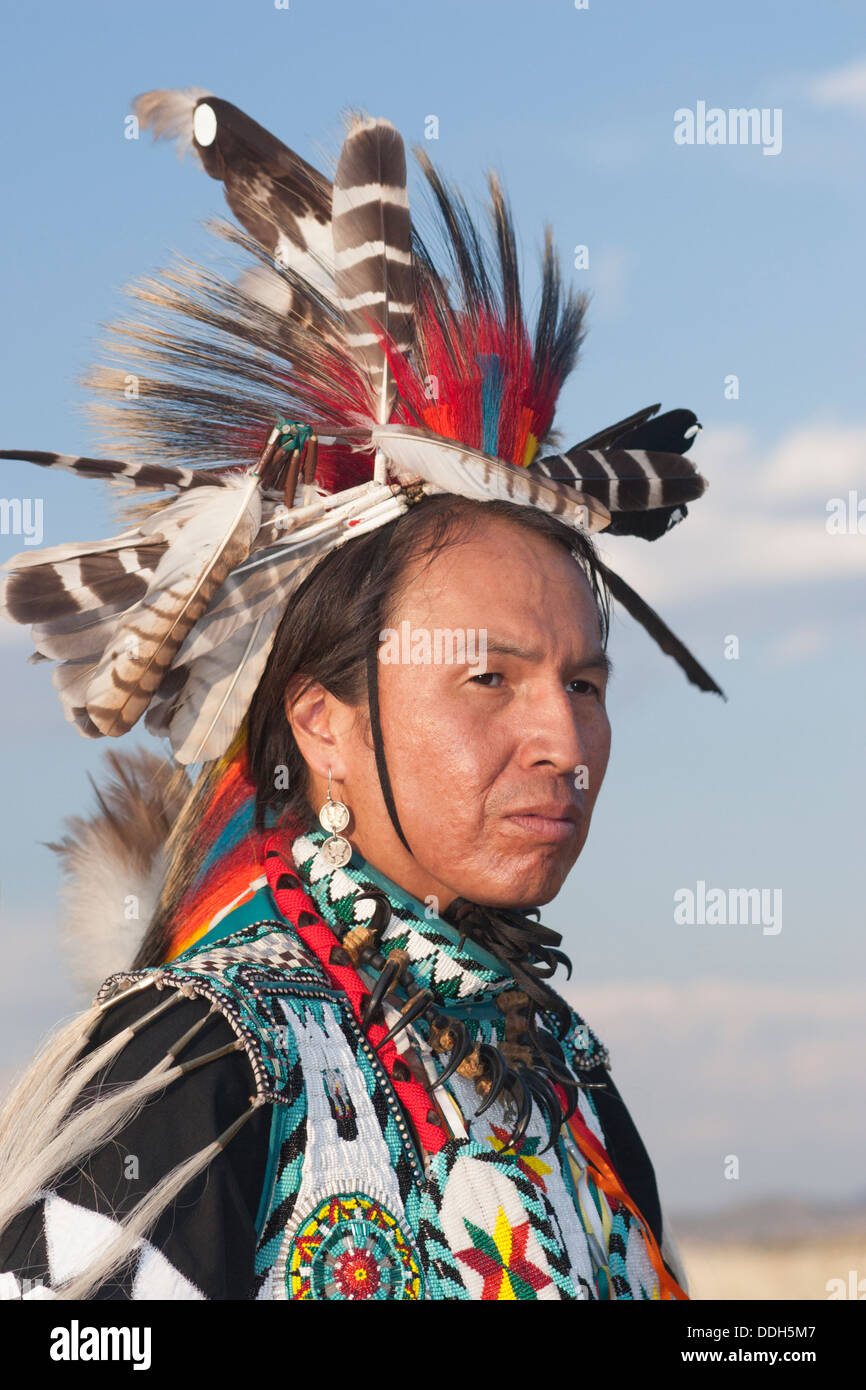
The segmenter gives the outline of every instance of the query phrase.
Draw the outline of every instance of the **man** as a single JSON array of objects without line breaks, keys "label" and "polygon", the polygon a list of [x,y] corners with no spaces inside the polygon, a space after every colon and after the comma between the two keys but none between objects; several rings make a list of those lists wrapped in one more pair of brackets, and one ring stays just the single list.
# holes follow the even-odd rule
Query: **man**
[{"label": "man", "polygon": [[[329,203],[344,366],[317,287],[292,272],[290,318],[302,299],[324,353],[295,371],[291,392],[317,423],[278,422],[254,469],[227,475],[31,454],[33,460],[177,489],[182,496],[111,541],[19,558],[5,597],[8,615],[31,624],[38,651],[61,661],[58,684],[69,717],[88,735],[124,733],[147,708],[149,728],[169,735],[177,763],[206,765],[188,797],[156,762],[113,761],[119,775],[98,821],[62,846],[86,901],[130,891],[123,843],[148,860],[159,900],[133,962],[104,981],[93,1007],[51,1044],[9,1099],[0,1133],[0,1291],[8,1297],[348,1300],[685,1298],[681,1274],[664,1230],[651,1164],[610,1076],[606,1049],[546,981],[566,959],[532,912],[555,897],[583,847],[608,759],[606,587],[640,611],[640,602],[598,561],[588,532],[608,522],[618,501],[620,529],[658,535],[703,483],[682,458],[687,420],[666,423],[671,452],[576,448],[562,458],[568,480],[528,468],[551,423],[550,390],[574,359],[581,314],[560,300],[558,273],[548,251],[542,321],[529,359],[516,309],[511,223],[494,187],[501,279],[498,296],[456,206],[429,171],[462,272],[463,309],[455,315],[442,279],[404,219],[402,146],[388,123],[366,122],[349,132]],[[274,168],[273,139],[225,102],[192,95],[193,136],[203,164],[233,192],[254,151],[262,179]],[[383,424],[369,428],[373,480],[347,487],[344,438],[358,448],[357,414],[332,383],[352,379]],[[281,146],[281,179],[291,164],[306,237],[322,197],[321,178]],[[341,488],[314,486],[315,442],[328,419]],[[709,680],[648,609],[643,619],[705,689]],[[375,278],[384,263],[413,269],[411,283]],[[604,434],[638,445],[634,418]],[[482,370],[445,380],[460,354]],[[434,405],[422,406],[416,382],[435,380]],[[470,438],[454,445],[458,398]],[[152,117],[167,94],[140,99]],[[323,362],[333,394],[323,410]]]}]

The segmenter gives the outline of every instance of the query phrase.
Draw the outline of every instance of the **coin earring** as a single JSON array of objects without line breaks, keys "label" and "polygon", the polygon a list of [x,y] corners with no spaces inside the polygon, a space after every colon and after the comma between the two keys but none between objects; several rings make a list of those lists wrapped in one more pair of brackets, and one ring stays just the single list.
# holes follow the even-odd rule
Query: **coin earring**
[{"label": "coin earring", "polygon": [[331,770],[329,766],[327,800],[321,808],[319,815],[320,824],[331,836],[323,842],[320,848],[320,852],[329,868],[335,869],[344,867],[350,860],[352,853],[351,843],[340,834],[348,825],[350,818],[349,808],[342,802],[331,797]]}]

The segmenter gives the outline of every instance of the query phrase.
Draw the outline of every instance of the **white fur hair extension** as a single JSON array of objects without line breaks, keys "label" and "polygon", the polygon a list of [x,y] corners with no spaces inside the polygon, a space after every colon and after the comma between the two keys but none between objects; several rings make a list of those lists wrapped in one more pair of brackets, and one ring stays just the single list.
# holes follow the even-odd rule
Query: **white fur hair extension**
[{"label": "white fur hair extension", "polygon": [[34,1123],[56,1096],[64,1078],[88,1040],[90,1030],[101,1020],[103,1008],[95,1004],[65,1024],[59,1025],[47,1035],[31,1061],[6,1096],[0,1109],[0,1191],[7,1176],[6,1166],[10,1157],[16,1153],[19,1144],[25,1143]]},{"label": "white fur hair extension", "polygon": [[[69,1301],[87,1299],[107,1278],[124,1264],[162,1214],[176,1199],[190,1181],[206,1168],[225,1146],[228,1136],[222,1136],[179,1164],[161,1179],[136,1205],[125,1219],[117,1236],[107,1244],[86,1270],[55,1290],[55,1298]],[[250,1107],[232,1126],[233,1133],[265,1102],[264,1097],[256,1095]]]},{"label": "white fur hair extension", "polygon": [[[168,1070],[171,1059],[167,1056],[148,1074],[136,1082],[118,1086],[69,1117],[70,1109],[94,1075],[124,1048],[134,1034],[131,1028],[118,1033],[76,1065],[92,1026],[101,1018],[104,1008],[96,1005],[73,1019],[45,1044],[6,1099],[0,1114],[0,1232],[33,1201],[36,1193],[47,1188],[83,1157],[103,1144],[141,1109],[149,1095],[180,1075],[179,1066]],[[181,996],[174,993],[158,1007],[162,1011]]]},{"label": "white fur hair extension", "polygon": [[93,824],[87,835],[82,835],[58,895],[64,910],[61,920],[61,945],[69,973],[82,991],[92,997],[106,978],[130,969],[157,907],[167,871],[167,861],[162,847],[156,850],[150,866],[145,870],[133,863],[131,854],[113,853],[100,834],[101,827]]},{"label": "white fur hair extension", "polygon": [[[0,1116],[0,1234],[19,1213],[54,1189],[61,1176],[104,1145],[142,1110],[148,1099],[164,1089],[189,1069],[174,1059],[210,1015],[196,1022],[146,1074],[132,1083],[105,1084],[96,1098],[73,1114],[68,1113],[94,1075],[122,1050],[142,1025],[184,997],[184,990],[171,990],[168,998],[77,1063],[78,1057],[108,1005],[94,1005],[50,1036],[7,1098]],[[147,1232],[190,1181],[211,1162],[265,1098],[257,1095],[248,1110],[220,1137],[170,1171],[142,1198],[123,1221],[118,1220],[119,1232],[81,1274],[51,1292],[56,1299],[86,1299],[130,1257]],[[189,1067],[244,1045],[239,1039],[205,1058],[195,1059]],[[127,996],[128,991],[111,999],[112,1004]]]},{"label": "white fur hair extension", "polygon": [[61,942],[70,972],[86,997],[93,998],[105,978],[129,970],[160,900],[167,872],[166,840],[191,788],[185,774],[178,774],[169,760],[142,749],[107,753],[102,781],[94,786],[98,807],[92,815],[68,817],[63,838],[49,846],[60,856],[63,874],[60,896],[64,911],[61,922]]}]

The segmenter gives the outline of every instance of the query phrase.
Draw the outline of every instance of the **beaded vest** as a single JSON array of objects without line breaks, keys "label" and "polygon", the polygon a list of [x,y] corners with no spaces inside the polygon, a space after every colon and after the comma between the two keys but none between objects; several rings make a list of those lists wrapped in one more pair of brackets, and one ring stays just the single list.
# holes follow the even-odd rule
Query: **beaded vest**
[{"label": "beaded vest", "polygon": [[[400,1055],[386,1067],[386,1050],[373,1044],[329,962],[346,932],[370,919],[373,892],[386,895],[391,911],[381,947],[407,952],[413,975],[476,1038],[495,1045],[503,1041],[505,1020],[497,999],[515,987],[505,966],[354,855],[346,868],[331,870],[318,852],[325,834],[313,831],[294,840],[288,864],[271,848],[269,865],[245,903],[222,916],[202,939],[166,965],[110,978],[100,998],[144,980],[208,998],[221,1010],[246,1048],[259,1096],[272,1105],[269,1153],[258,1215],[253,1298],[285,1300],[558,1300],[684,1298],[661,1258],[654,1237],[612,1168],[591,1082],[609,1066],[606,1049],[573,1010],[566,1028],[547,1020],[580,1087],[577,1111],[553,1141],[535,1104],[522,1137],[512,1145],[513,1101],[497,1098],[480,1116],[476,1087],[458,1072],[436,1086],[443,1062],[433,1049],[423,1018],[403,1030],[392,1045]],[[406,1098],[430,1096],[429,1123],[413,1126]],[[287,912],[280,909],[286,881],[299,885]],[[391,996],[385,1022],[400,1016]],[[409,1077],[429,1079],[427,1092]]]}]

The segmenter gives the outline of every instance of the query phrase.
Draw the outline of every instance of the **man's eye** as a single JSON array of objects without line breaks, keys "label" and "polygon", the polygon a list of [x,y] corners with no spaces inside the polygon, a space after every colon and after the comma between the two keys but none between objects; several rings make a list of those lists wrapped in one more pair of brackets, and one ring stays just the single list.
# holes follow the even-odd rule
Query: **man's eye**
[{"label": "man's eye", "polygon": [[492,681],[496,681],[504,679],[501,673],[493,672],[485,672],[471,678],[472,681],[487,684]]},{"label": "man's eye", "polygon": [[573,692],[581,695],[594,694],[599,697],[601,692],[599,687],[594,683],[586,680],[576,679],[568,683],[571,687],[583,687]]}]

